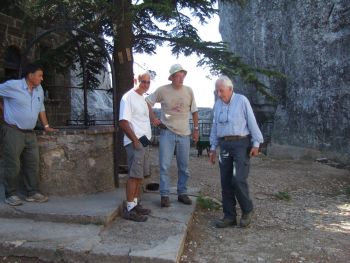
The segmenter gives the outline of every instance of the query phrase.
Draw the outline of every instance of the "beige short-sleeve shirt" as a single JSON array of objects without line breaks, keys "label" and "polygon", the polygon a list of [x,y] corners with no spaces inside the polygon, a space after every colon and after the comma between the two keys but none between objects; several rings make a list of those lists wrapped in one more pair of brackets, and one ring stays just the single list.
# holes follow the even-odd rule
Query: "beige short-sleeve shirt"
[{"label": "beige short-sleeve shirt", "polygon": [[181,89],[176,89],[170,84],[159,87],[154,93],[153,93],[146,97],[146,101],[152,106],[156,103],[161,103],[161,121],[166,125],[168,129],[179,135],[190,135],[191,133],[189,122],[190,114],[198,111],[192,89],[190,87],[183,85]]}]

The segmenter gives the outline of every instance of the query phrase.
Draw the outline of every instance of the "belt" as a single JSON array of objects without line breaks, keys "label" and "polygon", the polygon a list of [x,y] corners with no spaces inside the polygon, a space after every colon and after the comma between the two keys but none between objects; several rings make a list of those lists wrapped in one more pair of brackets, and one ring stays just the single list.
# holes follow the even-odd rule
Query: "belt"
[{"label": "belt", "polygon": [[233,136],[225,136],[220,139],[222,139],[226,141],[234,141],[243,139],[248,138],[248,135],[243,136],[235,135]]},{"label": "belt", "polygon": [[15,129],[25,133],[32,133],[35,131],[32,129],[23,129],[19,128],[15,125],[9,124],[5,122],[3,123],[7,126]]},{"label": "belt", "polygon": [[167,129],[167,126],[165,124],[161,123],[157,126],[161,129],[165,129],[163,130]]}]

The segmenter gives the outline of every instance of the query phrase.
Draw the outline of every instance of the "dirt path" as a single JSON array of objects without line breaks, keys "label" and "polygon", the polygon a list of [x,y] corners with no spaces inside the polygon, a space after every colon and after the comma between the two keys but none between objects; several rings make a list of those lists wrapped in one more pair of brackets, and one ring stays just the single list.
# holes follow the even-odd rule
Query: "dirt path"
[{"label": "dirt path", "polygon": [[[215,220],[222,217],[222,210],[197,208],[181,260],[183,262],[217,263],[222,262],[350,262],[350,172],[314,162],[275,160],[261,156],[252,160],[249,182],[250,182],[250,189],[255,207],[255,213],[251,227],[244,229],[238,227],[222,229],[217,229],[213,226]],[[216,198],[221,200],[221,192],[218,165],[213,166],[209,164],[206,156],[197,157],[194,148],[191,153],[191,163],[190,167],[192,176],[189,186],[200,186],[202,195]],[[278,196],[274,194],[281,192]]]}]

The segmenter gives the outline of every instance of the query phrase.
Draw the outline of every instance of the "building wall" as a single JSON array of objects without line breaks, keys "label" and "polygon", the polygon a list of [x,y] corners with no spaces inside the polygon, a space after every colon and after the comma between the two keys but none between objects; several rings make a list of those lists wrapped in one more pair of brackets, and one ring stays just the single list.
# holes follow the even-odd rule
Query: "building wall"
[{"label": "building wall", "polygon": [[[66,120],[70,119],[71,108],[70,101],[70,89],[61,87],[70,87],[70,76],[69,71],[64,75],[53,72],[46,71],[44,70],[44,81],[42,85],[46,93],[45,104],[46,112],[51,126],[61,126],[66,125]],[[0,13],[0,80],[3,81],[9,78],[6,74],[10,68],[5,58],[6,50],[10,47],[18,49],[22,57],[29,42],[39,33],[41,29],[37,28],[30,32],[23,32],[23,22],[20,20],[2,13]],[[47,47],[45,48],[52,46],[52,38],[48,39],[44,38],[31,49],[27,55],[27,61],[32,62],[38,59],[42,55],[40,47],[41,45]]]},{"label": "building wall", "polygon": [[[258,1],[250,0],[242,7],[219,0],[220,18],[220,31],[224,40],[228,43],[232,51],[238,54],[248,63],[254,66],[272,69],[282,72],[287,76],[287,80],[272,80],[261,78],[270,88],[270,92],[278,99],[278,104],[270,108],[269,113],[274,122],[272,134],[272,142],[276,144],[305,148],[316,150],[325,157],[329,156],[343,162],[350,162],[350,68],[350,1],[344,0],[325,1],[321,0],[298,0],[294,1],[284,0]],[[248,91],[256,108],[266,106],[270,103],[241,82],[237,82],[240,89]]]}]

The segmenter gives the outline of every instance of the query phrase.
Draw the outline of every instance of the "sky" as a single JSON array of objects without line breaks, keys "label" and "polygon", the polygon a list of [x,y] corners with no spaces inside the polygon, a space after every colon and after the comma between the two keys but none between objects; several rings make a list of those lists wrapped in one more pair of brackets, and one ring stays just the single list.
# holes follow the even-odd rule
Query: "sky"
[{"label": "sky", "polygon": [[[184,81],[185,85],[189,86],[193,89],[196,101],[198,107],[212,107],[214,103],[214,97],[213,93],[214,89],[214,84],[217,77],[211,75],[208,68],[197,67],[198,57],[194,55],[186,57],[182,56],[177,57],[172,55],[169,47],[166,44],[162,47],[158,47],[155,55],[139,54],[134,54],[135,65],[134,68],[135,76],[145,70],[152,70],[156,71],[156,77],[151,83],[150,89],[148,93],[152,93],[158,87],[169,83],[168,76],[169,78],[169,70],[171,65],[179,63],[187,70],[187,75]],[[219,17],[215,16],[207,24],[203,25],[195,24],[196,27],[201,38],[206,41],[222,41],[219,31]]]}]

